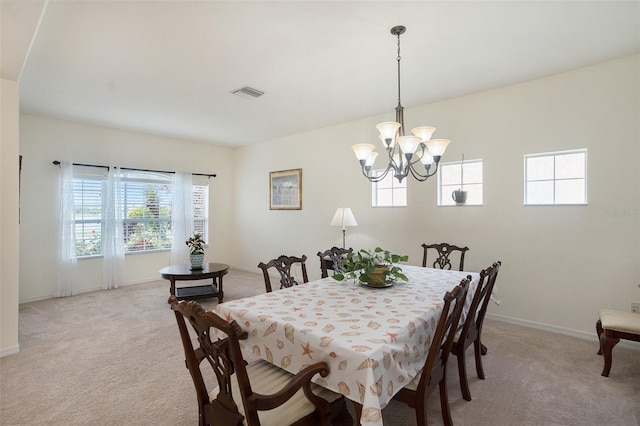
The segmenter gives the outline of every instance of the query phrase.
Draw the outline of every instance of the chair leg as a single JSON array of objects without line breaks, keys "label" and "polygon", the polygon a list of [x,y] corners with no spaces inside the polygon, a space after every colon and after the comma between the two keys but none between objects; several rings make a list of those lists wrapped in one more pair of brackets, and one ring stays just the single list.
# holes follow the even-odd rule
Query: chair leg
[{"label": "chair leg", "polygon": [[418,400],[415,407],[414,407],[416,415],[416,422],[417,426],[428,426],[427,416],[426,411],[426,402],[424,399],[420,402]]},{"label": "chair leg", "polygon": [[601,347],[604,357],[604,367],[601,375],[607,377],[609,376],[610,371],[612,363],[612,350],[615,345],[619,342],[619,338],[612,337],[608,337],[603,333],[600,338],[600,343]]},{"label": "chair leg", "polygon": [[335,425],[350,426],[354,425],[353,419],[347,407],[346,398],[342,398],[338,400],[331,404],[330,420],[330,424]]},{"label": "chair leg", "polygon": [[596,323],[596,329],[598,337],[599,345],[598,351],[597,353],[598,355],[602,355],[603,354],[602,350],[602,346],[600,342],[601,337],[603,333],[603,329],[602,326],[601,321],[599,318]]},{"label": "chair leg", "polygon": [[[450,410],[448,399],[446,380],[446,371],[445,374],[441,380],[439,384],[440,392],[440,398],[442,415],[445,426],[453,426],[453,423]],[[425,416],[425,426],[426,424],[426,414]]]},{"label": "chair leg", "polygon": [[361,414],[362,416],[362,411],[363,407],[362,404],[352,401],[352,403],[354,410],[356,419],[355,420],[355,424],[360,424]]},{"label": "chair leg", "polygon": [[475,358],[476,370],[478,378],[484,380],[485,378],[481,356],[481,344],[479,338],[474,341],[474,348]]},{"label": "chair leg", "polygon": [[468,401],[472,400],[468,382],[467,376],[465,354],[466,352],[462,346],[457,347],[462,349],[457,351],[456,356],[458,363],[459,380],[460,384],[461,391],[464,399]]}]

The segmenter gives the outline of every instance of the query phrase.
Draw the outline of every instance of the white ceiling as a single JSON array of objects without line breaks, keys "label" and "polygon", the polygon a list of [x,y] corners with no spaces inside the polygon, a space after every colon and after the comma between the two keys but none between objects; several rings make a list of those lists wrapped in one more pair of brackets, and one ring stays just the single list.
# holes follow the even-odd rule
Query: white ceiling
[{"label": "white ceiling", "polygon": [[[107,126],[233,146],[244,145],[383,113],[392,121],[397,100],[396,39],[388,30],[397,24],[408,27],[402,38],[402,105],[409,107],[521,82],[640,52],[640,2],[602,1],[416,1],[357,2],[329,1],[72,1],[48,0],[19,81],[21,111]],[[248,100],[229,93],[246,85],[265,92],[264,97]],[[3,51],[11,45],[3,26]],[[3,52],[3,77],[9,64]]]}]

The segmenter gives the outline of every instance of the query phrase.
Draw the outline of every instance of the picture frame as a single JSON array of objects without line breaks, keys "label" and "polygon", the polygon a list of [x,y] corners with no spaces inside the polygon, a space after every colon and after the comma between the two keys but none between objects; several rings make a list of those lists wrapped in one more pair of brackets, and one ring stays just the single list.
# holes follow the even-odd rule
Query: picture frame
[{"label": "picture frame", "polygon": [[269,178],[270,210],[302,210],[302,169],[290,169],[288,170],[274,171],[269,173]]}]

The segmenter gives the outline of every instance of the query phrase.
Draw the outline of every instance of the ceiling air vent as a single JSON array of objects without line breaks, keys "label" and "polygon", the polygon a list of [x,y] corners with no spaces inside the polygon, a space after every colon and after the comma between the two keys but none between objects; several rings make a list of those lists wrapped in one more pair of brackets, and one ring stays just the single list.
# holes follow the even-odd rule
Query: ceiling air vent
[{"label": "ceiling air vent", "polygon": [[261,91],[247,86],[233,91],[231,93],[244,98],[249,99],[257,98],[265,94]]}]

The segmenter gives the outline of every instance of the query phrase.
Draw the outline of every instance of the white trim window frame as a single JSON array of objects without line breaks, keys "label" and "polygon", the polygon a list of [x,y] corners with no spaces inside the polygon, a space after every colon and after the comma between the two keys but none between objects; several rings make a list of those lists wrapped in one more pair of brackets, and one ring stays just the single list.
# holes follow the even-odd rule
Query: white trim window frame
[{"label": "white trim window frame", "polygon": [[524,205],[587,205],[587,149],[575,149],[571,150],[553,152],[530,154],[524,156]]},{"label": "white trim window frame", "polygon": [[[474,159],[454,162],[440,163],[437,176],[438,181],[437,186],[438,190],[437,197],[437,206],[457,206],[452,197],[452,191],[460,189],[460,187],[467,192],[466,206],[483,206],[483,159]],[[463,173],[461,173],[460,165],[462,165]]]},{"label": "white trim window frame", "polygon": [[[372,207],[407,207],[407,181],[406,177],[401,183],[396,179],[390,171],[385,177],[385,178],[378,182],[372,182]],[[384,169],[371,171],[373,176],[379,176],[384,173]]]},{"label": "white trim window frame", "polygon": [[169,250],[171,246],[171,227],[172,177],[167,174],[132,171],[126,171],[122,176],[123,194],[122,205],[123,209],[125,253],[148,252],[158,250]]},{"label": "white trim window frame", "polygon": [[[172,186],[171,177],[163,174],[145,172],[127,171],[122,176],[122,198],[125,254],[144,253],[171,249],[171,198]],[[76,257],[81,258],[103,256],[102,237],[104,230],[102,214],[103,195],[105,190],[106,177],[101,169],[95,171],[83,169],[74,174],[74,189],[76,248]],[[209,182],[193,180],[193,202],[194,230],[207,237],[209,233]],[[144,192],[149,192],[147,197]]]},{"label": "white trim window frame", "polygon": [[102,238],[103,224],[102,215],[103,189],[106,182],[106,177],[98,174],[74,174],[73,183],[75,215],[74,216],[74,223],[76,239],[75,249],[77,257],[83,257],[102,256],[103,252],[102,245]]},{"label": "white trim window frame", "polygon": [[209,184],[208,177],[206,181],[200,177],[194,175],[193,178],[192,192],[193,202],[193,211],[194,231],[204,236],[207,243],[207,248],[209,245],[208,237],[209,235]]}]

